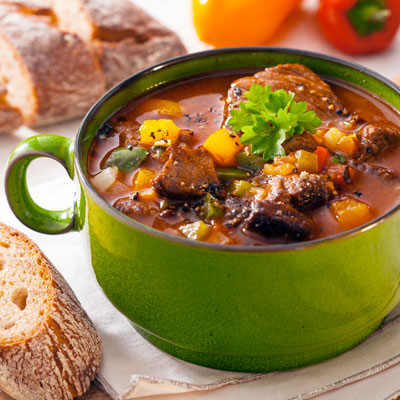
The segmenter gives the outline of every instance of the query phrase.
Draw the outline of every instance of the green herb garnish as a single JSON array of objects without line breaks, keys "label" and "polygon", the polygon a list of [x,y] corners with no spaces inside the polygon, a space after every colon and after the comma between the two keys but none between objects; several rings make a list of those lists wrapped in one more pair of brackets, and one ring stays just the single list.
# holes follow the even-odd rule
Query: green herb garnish
[{"label": "green herb garnish", "polygon": [[339,154],[334,154],[331,160],[333,162],[337,164],[343,164],[346,160],[344,156]]},{"label": "green herb garnish", "polygon": [[271,160],[276,156],[283,156],[285,153],[282,144],[287,138],[296,134],[301,135],[305,130],[311,133],[315,133],[317,128],[322,123],[314,111],[307,111],[307,104],[304,102],[297,102],[293,100],[295,94],[281,89],[273,91],[270,85],[264,87],[258,84],[253,84],[248,92],[244,94],[249,101],[240,103],[240,110],[231,110],[232,118],[229,119],[228,124],[236,132],[242,132],[241,143],[247,145],[251,145],[251,152],[254,154],[262,154],[265,161]]},{"label": "green herb garnish", "polygon": [[131,149],[125,148],[118,149],[113,151],[108,158],[105,164],[105,167],[117,166],[120,171],[129,172],[133,170],[133,168],[138,167],[144,160],[148,156],[149,152],[145,149],[141,147],[135,147]]}]

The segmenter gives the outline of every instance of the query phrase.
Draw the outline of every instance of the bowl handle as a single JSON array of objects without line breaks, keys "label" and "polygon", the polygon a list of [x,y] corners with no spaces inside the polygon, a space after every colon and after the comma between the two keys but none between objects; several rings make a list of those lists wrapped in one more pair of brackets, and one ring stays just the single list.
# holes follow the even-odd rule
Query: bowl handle
[{"label": "bowl handle", "polygon": [[59,162],[65,168],[68,173],[70,178],[73,179],[74,173],[73,140],[64,137],[53,135],[38,135],[29,138],[18,144],[11,154],[7,166],[5,184],[5,190],[10,207],[18,219],[24,224],[30,228],[39,232],[50,234],[58,234],[65,233],[72,230],[78,230],[75,221],[77,206],[76,202],[69,208],[64,210],[54,211],[46,210],[35,203],[29,193],[26,180],[26,172],[31,162],[38,157],[49,157]]}]

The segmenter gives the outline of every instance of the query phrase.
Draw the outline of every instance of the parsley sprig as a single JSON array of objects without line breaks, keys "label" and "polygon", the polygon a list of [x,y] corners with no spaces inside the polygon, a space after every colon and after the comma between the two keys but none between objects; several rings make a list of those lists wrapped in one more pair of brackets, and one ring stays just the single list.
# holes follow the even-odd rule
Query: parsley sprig
[{"label": "parsley sprig", "polygon": [[254,154],[262,154],[265,161],[271,160],[276,156],[281,156],[285,154],[282,144],[287,138],[296,134],[300,135],[305,131],[315,133],[317,128],[321,125],[321,121],[316,115],[314,111],[307,111],[307,104],[304,102],[297,102],[293,100],[295,94],[281,89],[273,91],[270,85],[264,86],[257,84],[253,84],[248,92],[244,94],[249,101],[240,103],[240,110],[231,110],[232,117],[229,119],[228,124],[236,132],[242,132],[241,143],[245,145],[251,145],[251,152]]}]

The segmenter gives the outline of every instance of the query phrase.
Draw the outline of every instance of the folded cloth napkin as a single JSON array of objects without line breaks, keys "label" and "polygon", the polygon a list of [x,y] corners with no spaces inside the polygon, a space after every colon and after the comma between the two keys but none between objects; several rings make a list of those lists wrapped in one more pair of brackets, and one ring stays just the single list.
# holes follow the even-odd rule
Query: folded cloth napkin
[{"label": "folded cloth napkin", "polygon": [[[5,199],[3,197],[0,201],[0,220],[17,228],[29,235],[41,248],[67,279],[96,326],[103,340],[104,352],[103,360],[97,379],[113,399],[133,399],[141,397],[164,394],[172,394],[207,391],[218,388],[232,386],[212,393],[212,398],[225,399],[243,398],[250,399],[298,400],[310,398],[374,375],[400,362],[400,308],[393,311],[387,318],[379,330],[367,340],[352,350],[336,358],[317,365],[292,371],[266,374],[235,373],[210,369],[194,365],[174,358],[154,347],[137,334],[125,317],[118,312],[108,301],[98,286],[85,254],[80,235],[76,233],[54,236],[43,235],[32,231],[22,225],[12,214]],[[72,199],[73,189],[72,184],[62,179],[32,188],[32,195],[41,205],[51,209],[66,207]],[[363,396],[362,398],[383,399],[400,387],[400,382],[392,381],[395,386],[383,385],[384,390],[374,397]],[[340,395],[340,399],[353,399],[362,397],[348,397]],[[232,385],[244,384],[239,388]]]}]

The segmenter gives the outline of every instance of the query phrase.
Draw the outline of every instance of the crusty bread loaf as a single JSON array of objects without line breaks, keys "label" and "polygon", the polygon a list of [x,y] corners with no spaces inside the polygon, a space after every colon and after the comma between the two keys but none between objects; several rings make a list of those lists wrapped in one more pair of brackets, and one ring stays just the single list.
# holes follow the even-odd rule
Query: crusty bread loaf
[{"label": "crusty bread loaf", "polygon": [[22,114],[18,109],[10,105],[7,101],[5,95],[0,95],[0,134],[3,133],[11,132],[19,127],[23,122]]},{"label": "crusty bread loaf", "polygon": [[50,263],[35,244],[23,234],[0,223],[0,389],[17,400],[58,400],[71,399],[84,393],[90,387],[90,381],[94,378],[100,362],[101,354],[101,343],[93,325],[80,305],[73,292],[61,275]]},{"label": "crusty bread loaf", "polygon": [[76,35],[59,31],[57,27],[52,24],[51,16],[34,14],[21,12],[20,8],[13,5],[0,4],[0,75],[5,77],[7,84],[7,100],[11,105],[20,109],[25,121],[29,125],[41,125],[69,119],[84,114],[88,109],[104,92],[105,88],[104,79],[96,58],[92,50]]},{"label": "crusty bread loaf", "polygon": [[136,6],[129,0],[51,0],[52,6],[56,15],[60,28],[77,34],[84,40],[94,45],[102,68],[105,75],[107,88],[112,87],[120,81],[142,69],[169,58],[184,54],[186,50],[177,35],[153,18],[140,8]]}]

